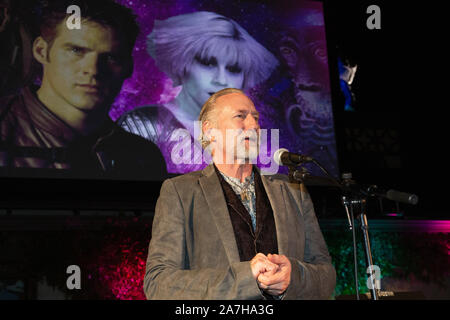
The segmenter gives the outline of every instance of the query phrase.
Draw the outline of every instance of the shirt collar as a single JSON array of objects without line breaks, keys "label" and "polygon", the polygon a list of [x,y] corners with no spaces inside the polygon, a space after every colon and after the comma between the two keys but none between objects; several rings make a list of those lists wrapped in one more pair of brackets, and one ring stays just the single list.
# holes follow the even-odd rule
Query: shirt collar
[{"label": "shirt collar", "polygon": [[[37,97],[35,88],[28,87],[23,89],[22,93],[25,101],[24,101],[33,124],[40,129],[49,133],[52,135],[61,139],[66,143],[82,138],[84,137],[48,109]],[[113,121],[108,116],[99,129],[90,134],[89,136],[104,136],[110,134],[114,127]]]}]

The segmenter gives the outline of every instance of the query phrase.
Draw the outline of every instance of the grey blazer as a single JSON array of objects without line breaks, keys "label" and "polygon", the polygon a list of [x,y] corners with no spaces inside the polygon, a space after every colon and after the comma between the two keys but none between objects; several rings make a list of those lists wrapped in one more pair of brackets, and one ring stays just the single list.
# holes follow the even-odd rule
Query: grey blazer
[{"label": "grey blazer", "polygon": [[[156,206],[144,280],[144,291],[147,299],[265,299],[251,273],[250,261],[241,262],[230,218],[221,185],[213,166],[211,165],[202,170],[194,172],[166,180],[163,184]],[[310,196],[301,185],[289,183],[286,175],[261,175],[261,177],[274,213],[279,254],[287,255],[292,265],[291,281],[283,299],[330,299],[335,287],[336,276],[327,247],[317,221]]]}]

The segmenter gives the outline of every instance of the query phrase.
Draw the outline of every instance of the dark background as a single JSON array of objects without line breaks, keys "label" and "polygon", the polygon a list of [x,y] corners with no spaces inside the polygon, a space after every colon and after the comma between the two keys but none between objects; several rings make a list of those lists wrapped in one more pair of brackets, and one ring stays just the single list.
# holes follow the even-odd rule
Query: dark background
[{"label": "dark background", "polygon": [[[357,182],[377,185],[417,194],[420,202],[417,206],[399,205],[405,217],[436,218],[449,218],[446,195],[446,184],[448,176],[446,142],[447,134],[445,128],[448,124],[446,106],[443,87],[446,82],[444,39],[445,22],[443,9],[433,2],[363,1],[325,1],[325,9],[331,71],[337,77],[337,66],[332,65],[338,55],[358,65],[352,88],[356,98],[354,112],[343,112],[343,98],[334,82],[334,108],[339,160],[341,172],[351,172]],[[381,30],[369,30],[366,26],[366,20],[371,15],[366,13],[367,7],[374,4],[381,8]]]}]

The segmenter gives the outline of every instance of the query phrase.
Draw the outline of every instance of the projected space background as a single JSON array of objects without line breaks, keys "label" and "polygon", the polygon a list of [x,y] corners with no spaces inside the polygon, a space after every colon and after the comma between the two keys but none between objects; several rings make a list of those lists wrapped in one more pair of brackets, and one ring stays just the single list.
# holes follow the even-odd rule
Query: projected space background
[{"label": "projected space background", "polygon": [[[164,48],[155,44],[156,62],[148,53],[148,37],[153,30],[155,21],[199,11],[213,12],[233,20],[245,31],[238,30],[238,39],[246,32],[259,44],[234,45],[229,43],[234,40],[205,42],[202,53],[196,52],[196,57],[184,63],[217,70],[222,64],[226,67],[221,80],[205,71],[199,82],[206,88],[196,87],[198,91],[221,89],[220,85],[239,87],[248,93],[260,113],[260,127],[269,130],[268,139],[270,143],[271,129],[279,129],[279,144],[261,145],[261,152],[268,158],[281,146],[291,151],[306,154],[315,158],[334,175],[338,176],[338,171],[331,102],[330,85],[322,4],[317,2],[302,2],[286,5],[278,3],[273,5],[241,1],[237,2],[180,0],[166,1],[131,0],[117,2],[134,9],[142,30],[134,49],[134,72],[132,78],[125,81],[121,91],[110,111],[110,117],[120,123],[123,128],[153,141],[159,146],[166,160],[168,172],[183,173],[204,168],[207,164],[192,158],[191,164],[175,163],[170,159],[174,143],[169,134],[178,128],[185,128],[192,134],[186,142],[194,142],[193,129],[183,124],[183,116],[176,101],[188,101],[183,96],[183,89],[189,90],[188,78],[196,78],[191,74],[178,80],[168,74],[171,67],[164,67]],[[184,20],[181,34],[185,32],[185,38],[192,37],[195,30],[202,27],[201,19]],[[199,93],[196,107],[200,108],[208,96],[204,98]],[[207,33],[214,26],[203,22],[203,33]],[[316,167],[307,167],[312,174],[322,175]],[[192,116],[198,117],[198,111],[192,109],[187,111]],[[249,57],[261,59],[251,65]],[[213,21],[224,23],[227,19],[217,18]],[[179,51],[187,54],[189,47]],[[269,165],[259,162],[261,168]],[[221,43],[227,46],[220,50]],[[191,156],[196,157],[194,148]]]}]

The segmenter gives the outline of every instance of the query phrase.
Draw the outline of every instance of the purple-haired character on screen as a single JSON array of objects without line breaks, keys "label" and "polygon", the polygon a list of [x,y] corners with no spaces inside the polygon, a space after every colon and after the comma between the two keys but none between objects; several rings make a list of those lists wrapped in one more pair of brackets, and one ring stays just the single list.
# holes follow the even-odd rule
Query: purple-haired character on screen
[{"label": "purple-haired character on screen", "polygon": [[[249,89],[268,78],[278,64],[276,57],[253,38],[249,33],[233,20],[215,13],[201,11],[171,17],[165,20],[156,20],[152,32],[148,35],[147,51],[154,60],[157,67],[171,79],[174,87],[181,86],[179,94],[169,102],[159,105],[141,106],[125,113],[118,119],[118,123],[126,130],[152,141],[157,144],[165,157],[168,171],[174,173],[183,173],[201,169],[206,166],[197,137],[196,122],[203,104],[214,93],[225,88]],[[180,154],[179,150],[187,150],[182,144],[188,145],[188,149],[194,151]]]}]

